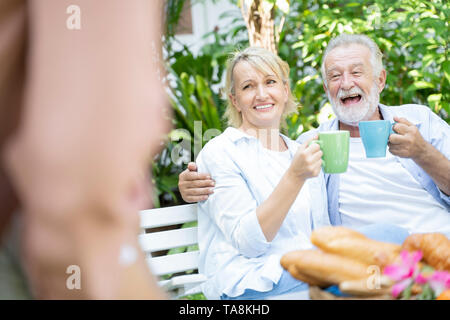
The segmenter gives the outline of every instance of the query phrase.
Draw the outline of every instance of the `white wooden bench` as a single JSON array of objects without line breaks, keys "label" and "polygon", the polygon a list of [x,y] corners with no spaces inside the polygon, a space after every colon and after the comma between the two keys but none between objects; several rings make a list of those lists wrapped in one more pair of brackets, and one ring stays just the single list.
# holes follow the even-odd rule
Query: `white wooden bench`
[{"label": "white wooden bench", "polygon": [[153,274],[161,279],[164,275],[166,280],[160,280],[159,285],[173,297],[177,298],[187,295],[201,293],[200,284],[206,280],[205,276],[198,273],[198,260],[199,256],[198,245],[196,250],[185,252],[152,257],[152,252],[162,251],[177,248],[190,246],[198,244],[197,237],[197,226],[193,227],[181,228],[164,231],[159,231],[153,232],[147,229],[178,225],[184,224],[184,223],[197,221],[197,204],[184,205],[162,208],[144,210],[140,212],[140,221],[141,233],[138,238],[142,248],[146,254],[146,258],[149,266]]}]

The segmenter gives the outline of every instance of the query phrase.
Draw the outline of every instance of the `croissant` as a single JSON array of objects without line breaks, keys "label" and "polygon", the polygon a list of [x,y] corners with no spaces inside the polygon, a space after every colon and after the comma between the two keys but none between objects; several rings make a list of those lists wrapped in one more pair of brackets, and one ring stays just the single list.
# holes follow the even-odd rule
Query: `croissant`
[{"label": "croissant", "polygon": [[406,250],[411,251],[421,250],[423,254],[423,260],[428,264],[434,268],[438,270],[450,271],[450,240],[444,235],[440,233],[425,233],[423,234],[413,234],[407,237],[402,245],[402,249]]},{"label": "croissant", "polygon": [[323,227],[313,231],[311,237],[311,242],[316,246],[326,252],[338,254],[343,257],[347,257],[368,265],[376,265],[382,268],[394,262],[398,256],[401,250],[401,246],[395,244],[377,241],[368,238],[362,234],[349,228],[341,227]]},{"label": "croissant", "polygon": [[293,277],[299,280],[303,281],[312,285],[325,286],[339,283],[343,281],[356,280],[362,279],[368,277],[368,265],[357,261],[334,254],[326,253],[319,250],[299,250],[286,253],[282,258],[280,262],[284,269],[288,270]]}]

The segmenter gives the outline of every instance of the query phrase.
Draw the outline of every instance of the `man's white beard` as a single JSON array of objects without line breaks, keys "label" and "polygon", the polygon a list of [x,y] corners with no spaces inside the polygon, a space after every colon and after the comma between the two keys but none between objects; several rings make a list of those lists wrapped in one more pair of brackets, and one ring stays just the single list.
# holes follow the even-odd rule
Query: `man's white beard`
[{"label": "man's white beard", "polygon": [[[365,121],[369,120],[376,110],[379,102],[379,94],[377,89],[377,85],[374,83],[370,91],[369,96],[365,95],[362,90],[357,87],[355,87],[349,91],[340,89],[337,95],[337,99],[332,99],[329,93],[327,94],[333,110],[339,121],[352,126],[357,126],[360,121]],[[346,106],[342,105],[340,97],[347,96],[351,94],[359,94],[361,97],[361,101],[355,104],[350,106]]]}]

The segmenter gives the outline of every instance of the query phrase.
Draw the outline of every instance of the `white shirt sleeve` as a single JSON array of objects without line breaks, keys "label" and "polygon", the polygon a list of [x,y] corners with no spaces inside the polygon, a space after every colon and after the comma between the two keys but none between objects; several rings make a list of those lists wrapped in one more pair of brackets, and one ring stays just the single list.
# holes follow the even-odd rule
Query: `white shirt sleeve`
[{"label": "white shirt sleeve", "polygon": [[208,144],[201,152],[196,160],[199,172],[208,172],[215,181],[214,193],[209,196],[208,200],[199,203],[199,208],[208,214],[211,220],[216,224],[223,234],[226,239],[237,249],[240,254],[250,258],[257,257],[263,254],[269,249],[271,244],[267,242],[259,223],[256,214],[257,203],[244,177],[232,158],[233,150],[226,150],[225,146],[217,146],[217,144]]},{"label": "white shirt sleeve", "polygon": [[[450,159],[450,126],[442,119],[432,112],[428,110],[429,114],[429,123],[430,133],[429,142],[448,159]],[[445,202],[448,205],[450,205],[450,195],[447,195],[437,188],[440,196]]]}]

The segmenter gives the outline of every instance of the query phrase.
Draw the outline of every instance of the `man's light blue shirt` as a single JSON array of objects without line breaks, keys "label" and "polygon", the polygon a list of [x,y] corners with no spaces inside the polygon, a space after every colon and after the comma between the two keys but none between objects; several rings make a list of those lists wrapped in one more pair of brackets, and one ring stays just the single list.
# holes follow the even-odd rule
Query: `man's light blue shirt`
[{"label": "man's light blue shirt", "polygon": [[[393,117],[403,117],[417,126],[423,138],[432,145],[448,159],[450,159],[450,126],[435,114],[427,107],[422,105],[410,104],[399,106],[387,106],[379,104],[380,111],[384,119],[394,122]],[[434,199],[444,206],[450,212],[450,197],[442,192],[427,173],[411,159],[407,158],[395,157],[401,164],[420,184],[424,189],[432,195]],[[333,225],[342,225],[339,209],[339,174],[326,174],[325,177],[327,187],[328,199],[328,205],[330,220]],[[322,131],[339,130],[338,121],[336,118],[320,125],[317,129],[311,130],[301,135],[296,141],[302,143],[316,133]]]},{"label": "man's light blue shirt", "polygon": [[199,246],[200,251],[199,271],[207,276],[208,280],[202,286],[202,290],[208,299],[219,299],[222,294],[233,297],[243,294],[246,288],[262,292],[270,291],[279,280],[283,271],[279,261],[284,253],[294,250],[307,249],[312,247],[309,239],[312,229],[321,226],[330,225],[327,208],[324,174],[306,181],[284,220],[275,238],[270,242],[266,240],[256,215],[256,210],[271,194],[290,164],[299,144],[282,135],[288,147],[288,151],[282,155],[264,148],[259,140],[235,128],[228,128],[223,133],[206,144],[196,160],[199,172],[208,172],[215,181],[214,193],[209,196],[208,200],[199,203],[198,210]]}]

